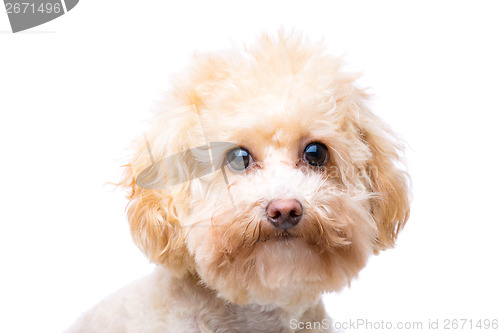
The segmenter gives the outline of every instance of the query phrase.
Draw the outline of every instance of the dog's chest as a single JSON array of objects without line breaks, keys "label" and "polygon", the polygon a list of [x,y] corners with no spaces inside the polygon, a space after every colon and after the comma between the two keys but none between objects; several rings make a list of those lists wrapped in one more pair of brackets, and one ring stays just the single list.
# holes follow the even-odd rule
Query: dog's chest
[{"label": "dog's chest", "polygon": [[219,311],[215,311],[209,314],[205,314],[200,320],[201,328],[209,332],[231,333],[235,332],[246,333],[271,332],[284,333],[293,332],[288,325],[289,320],[284,319],[281,311],[260,306],[253,305],[243,306],[236,306],[226,304]]}]

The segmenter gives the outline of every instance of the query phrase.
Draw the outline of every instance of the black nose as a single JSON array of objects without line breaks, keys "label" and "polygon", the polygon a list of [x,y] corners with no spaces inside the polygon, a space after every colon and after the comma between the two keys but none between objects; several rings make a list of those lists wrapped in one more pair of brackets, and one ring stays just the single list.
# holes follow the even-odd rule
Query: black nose
[{"label": "black nose", "polygon": [[302,206],[298,200],[294,199],[276,199],[271,201],[268,205],[266,209],[267,217],[270,223],[275,227],[280,229],[284,229],[291,228],[297,225],[301,219],[303,212]]}]

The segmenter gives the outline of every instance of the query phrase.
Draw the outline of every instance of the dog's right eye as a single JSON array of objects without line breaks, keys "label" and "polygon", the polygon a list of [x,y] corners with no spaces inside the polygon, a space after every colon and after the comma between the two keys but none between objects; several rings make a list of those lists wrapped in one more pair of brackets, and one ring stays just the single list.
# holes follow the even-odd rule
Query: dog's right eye
[{"label": "dog's right eye", "polygon": [[245,170],[252,164],[253,160],[249,151],[243,148],[239,147],[231,150],[227,153],[226,158],[226,162],[229,168],[234,171],[239,172]]}]

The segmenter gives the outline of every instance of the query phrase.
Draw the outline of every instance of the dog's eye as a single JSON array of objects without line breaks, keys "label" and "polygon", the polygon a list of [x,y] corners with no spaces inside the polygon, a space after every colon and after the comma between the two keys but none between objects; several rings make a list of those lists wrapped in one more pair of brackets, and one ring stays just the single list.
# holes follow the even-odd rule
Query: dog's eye
[{"label": "dog's eye", "polygon": [[243,148],[239,147],[233,149],[228,152],[226,156],[226,160],[228,167],[232,170],[237,172],[242,171],[246,169],[251,165],[253,160],[249,151]]},{"label": "dog's eye", "polygon": [[309,164],[313,166],[320,166],[324,164],[328,161],[329,156],[327,147],[321,143],[313,142],[306,146],[303,157],[305,161]]}]

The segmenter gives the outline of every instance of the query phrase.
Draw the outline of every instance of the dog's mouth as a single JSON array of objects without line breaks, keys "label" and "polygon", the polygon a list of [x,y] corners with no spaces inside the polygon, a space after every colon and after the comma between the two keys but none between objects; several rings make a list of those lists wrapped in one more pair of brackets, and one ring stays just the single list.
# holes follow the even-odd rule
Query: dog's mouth
[{"label": "dog's mouth", "polygon": [[300,236],[291,233],[288,229],[287,229],[282,230],[282,231],[264,236],[259,237],[258,241],[262,242],[275,241],[289,241],[299,237]]}]

